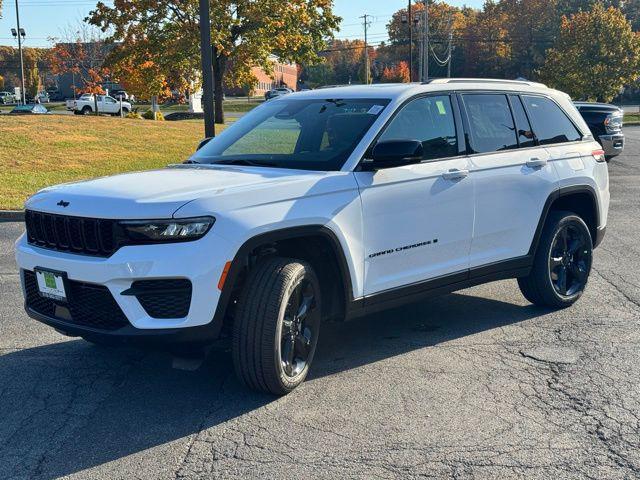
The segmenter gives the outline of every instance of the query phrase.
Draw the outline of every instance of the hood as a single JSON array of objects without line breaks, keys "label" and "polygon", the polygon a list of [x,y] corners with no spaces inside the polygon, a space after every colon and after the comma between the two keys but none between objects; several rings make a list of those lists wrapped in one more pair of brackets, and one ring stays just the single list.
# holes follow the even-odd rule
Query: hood
[{"label": "hood", "polygon": [[[64,184],[44,189],[32,196],[26,203],[26,208],[51,213],[85,217],[123,219],[146,219],[169,218],[182,206],[196,199],[209,199],[232,192],[238,193],[260,189],[291,182],[305,183],[326,175],[322,172],[312,172],[271,168],[249,167],[201,166],[185,165],[160,170],[123,174],[86,181]],[[260,199],[253,196],[256,202]]]}]

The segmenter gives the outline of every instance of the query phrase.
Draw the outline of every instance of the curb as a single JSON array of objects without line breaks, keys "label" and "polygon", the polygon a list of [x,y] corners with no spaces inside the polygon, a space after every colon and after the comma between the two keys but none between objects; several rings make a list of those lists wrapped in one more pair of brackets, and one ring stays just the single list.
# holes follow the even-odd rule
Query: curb
[{"label": "curb", "polygon": [[24,222],[24,210],[0,210],[0,222]]}]

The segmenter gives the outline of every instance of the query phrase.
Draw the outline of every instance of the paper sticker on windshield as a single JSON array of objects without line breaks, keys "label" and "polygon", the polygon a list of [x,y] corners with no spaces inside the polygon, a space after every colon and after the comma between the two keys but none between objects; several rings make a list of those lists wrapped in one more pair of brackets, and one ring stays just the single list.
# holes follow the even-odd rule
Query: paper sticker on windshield
[{"label": "paper sticker on windshield", "polygon": [[384,106],[380,105],[373,105],[368,111],[367,113],[369,114],[376,115],[380,113],[384,108]]},{"label": "paper sticker on windshield", "polygon": [[446,109],[443,101],[436,101],[436,104],[440,115],[446,115]]}]

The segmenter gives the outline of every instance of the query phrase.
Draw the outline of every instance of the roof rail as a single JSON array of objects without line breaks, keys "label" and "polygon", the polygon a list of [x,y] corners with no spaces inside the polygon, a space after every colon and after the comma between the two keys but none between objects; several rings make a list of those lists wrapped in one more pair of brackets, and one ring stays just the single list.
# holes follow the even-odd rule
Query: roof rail
[{"label": "roof rail", "polygon": [[544,84],[525,80],[492,79],[479,78],[439,78],[433,79],[422,83],[426,84],[438,84],[461,83],[489,83],[502,84],[525,85],[544,88],[548,88]]}]

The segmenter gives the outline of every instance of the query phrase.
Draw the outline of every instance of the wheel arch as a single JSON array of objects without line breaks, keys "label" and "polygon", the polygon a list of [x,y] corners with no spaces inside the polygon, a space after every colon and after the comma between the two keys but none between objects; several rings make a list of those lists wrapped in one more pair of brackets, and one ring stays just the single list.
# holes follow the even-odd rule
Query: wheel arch
[{"label": "wheel arch", "polygon": [[[323,317],[331,319],[345,318],[349,305],[353,302],[353,286],[350,267],[342,244],[334,231],[323,225],[305,225],[272,231],[254,236],[245,241],[234,256],[225,280],[214,318],[221,327],[229,322],[237,296],[244,283],[247,272],[264,256],[275,255],[297,258],[308,262],[313,266],[320,279],[323,295],[337,293],[336,301],[322,302],[328,307],[323,309]],[[337,274],[338,282],[332,277]],[[331,276],[328,283],[326,276]]]},{"label": "wheel arch", "polygon": [[600,216],[597,193],[593,187],[585,184],[563,187],[549,195],[546,201],[529,251],[529,255],[534,256],[536,252],[544,226],[550,212],[561,210],[571,211],[579,216],[584,220],[588,227],[594,243],[594,248],[597,247],[598,231],[598,227],[600,224]]}]

